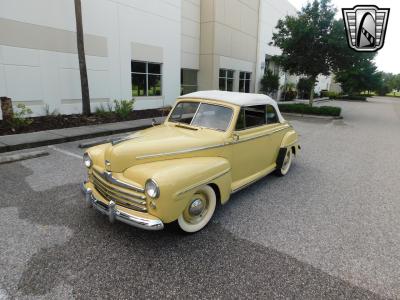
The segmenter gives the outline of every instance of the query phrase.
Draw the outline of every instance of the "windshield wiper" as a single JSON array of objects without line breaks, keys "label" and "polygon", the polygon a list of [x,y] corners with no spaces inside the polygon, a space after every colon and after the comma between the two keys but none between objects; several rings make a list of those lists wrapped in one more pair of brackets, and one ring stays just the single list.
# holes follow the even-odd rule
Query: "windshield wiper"
[{"label": "windshield wiper", "polygon": [[181,123],[178,123],[174,126],[187,129],[195,131],[199,130],[197,129],[199,128],[192,127],[192,126]]}]

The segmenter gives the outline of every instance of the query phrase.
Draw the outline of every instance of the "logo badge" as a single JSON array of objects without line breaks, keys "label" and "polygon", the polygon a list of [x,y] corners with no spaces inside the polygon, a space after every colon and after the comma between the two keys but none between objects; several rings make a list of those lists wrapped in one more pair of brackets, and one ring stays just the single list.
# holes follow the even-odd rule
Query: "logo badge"
[{"label": "logo badge", "polygon": [[383,48],[390,9],[388,8],[379,8],[374,5],[358,5],[351,8],[342,8],[343,18],[347,33],[347,38],[349,47],[357,51],[366,52],[373,52]]}]

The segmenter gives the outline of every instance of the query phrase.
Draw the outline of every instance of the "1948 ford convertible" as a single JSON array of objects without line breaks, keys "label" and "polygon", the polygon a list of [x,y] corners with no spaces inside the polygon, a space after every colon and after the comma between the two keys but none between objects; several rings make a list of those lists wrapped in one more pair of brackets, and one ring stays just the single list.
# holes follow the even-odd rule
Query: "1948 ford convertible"
[{"label": "1948 ford convertible", "polygon": [[109,217],[110,221],[118,220],[137,227],[150,230],[159,230],[164,228],[164,224],[176,222],[184,232],[195,232],[201,230],[212,218],[217,202],[224,204],[229,200],[230,195],[272,172],[282,176],[289,171],[293,157],[299,152],[298,135],[293,128],[282,116],[275,101],[266,95],[215,91],[201,91],[179,97],[164,123],[135,133],[123,139],[89,148],[84,155],[84,163],[88,170],[88,179],[82,185],[87,204]]}]

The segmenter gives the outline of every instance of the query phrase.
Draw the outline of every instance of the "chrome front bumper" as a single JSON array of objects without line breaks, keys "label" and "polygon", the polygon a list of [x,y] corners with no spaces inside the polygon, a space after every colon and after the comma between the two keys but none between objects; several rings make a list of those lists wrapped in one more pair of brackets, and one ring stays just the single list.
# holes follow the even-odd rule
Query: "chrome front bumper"
[{"label": "chrome front bumper", "polygon": [[91,189],[86,187],[84,182],[81,187],[84,194],[87,205],[94,208],[103,214],[107,215],[111,223],[116,220],[120,221],[132,226],[143,229],[148,230],[161,230],[165,227],[162,221],[158,219],[149,219],[137,216],[123,212],[117,209],[115,203],[111,200],[108,205],[97,199],[96,198]]}]

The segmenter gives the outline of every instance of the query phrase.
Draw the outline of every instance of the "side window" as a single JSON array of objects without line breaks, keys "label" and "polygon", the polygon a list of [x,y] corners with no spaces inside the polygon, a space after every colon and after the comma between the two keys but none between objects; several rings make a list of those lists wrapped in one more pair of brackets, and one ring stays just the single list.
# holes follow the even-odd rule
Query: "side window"
[{"label": "side window", "polygon": [[245,112],[243,108],[240,109],[242,110],[240,110],[236,125],[236,130],[244,130],[245,128]]},{"label": "side window", "polygon": [[267,124],[270,124],[279,123],[278,115],[277,114],[275,108],[271,105],[266,105],[266,120]]},{"label": "side window", "polygon": [[265,108],[267,108],[263,105],[259,105],[257,106],[250,106],[242,108],[239,114],[238,119],[236,126],[236,130],[240,130],[247,129],[264,125],[266,124],[266,120],[265,115],[266,113]]}]

